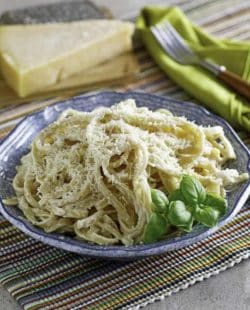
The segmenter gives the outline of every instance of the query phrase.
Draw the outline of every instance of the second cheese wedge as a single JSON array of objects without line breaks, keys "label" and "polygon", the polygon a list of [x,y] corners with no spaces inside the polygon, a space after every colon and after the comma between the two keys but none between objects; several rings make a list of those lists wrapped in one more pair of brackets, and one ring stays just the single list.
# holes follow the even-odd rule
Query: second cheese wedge
[{"label": "second cheese wedge", "polygon": [[126,22],[107,20],[92,20],[58,24],[0,26],[0,69],[9,86],[21,97],[34,93],[58,82],[73,74],[77,73],[111,59],[122,53],[132,49],[131,37],[134,28],[132,23]]}]

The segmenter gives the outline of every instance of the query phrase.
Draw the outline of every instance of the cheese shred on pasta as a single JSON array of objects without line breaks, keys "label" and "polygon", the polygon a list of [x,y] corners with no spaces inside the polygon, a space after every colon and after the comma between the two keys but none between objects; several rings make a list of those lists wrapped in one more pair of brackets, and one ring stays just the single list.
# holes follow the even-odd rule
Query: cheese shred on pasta
[{"label": "cheese shred on pasta", "polygon": [[76,237],[87,241],[105,245],[116,244],[132,245],[142,242],[144,229],[152,212],[150,188],[158,188],[170,193],[178,187],[183,173],[197,177],[208,192],[213,192],[225,197],[225,188],[246,179],[246,174],[239,174],[235,169],[222,169],[222,165],[230,159],[235,159],[235,153],[230,143],[226,138],[221,127],[202,127],[181,117],[176,117],[166,110],[160,110],[153,112],[146,108],[138,108],[134,100],[130,99],[108,108],[101,107],[89,113],[72,110],[67,110],[61,114],[58,120],[47,127],[36,137],[31,146],[31,151],[23,157],[13,182],[19,206],[29,221],[49,232],[55,231],[73,233]]}]

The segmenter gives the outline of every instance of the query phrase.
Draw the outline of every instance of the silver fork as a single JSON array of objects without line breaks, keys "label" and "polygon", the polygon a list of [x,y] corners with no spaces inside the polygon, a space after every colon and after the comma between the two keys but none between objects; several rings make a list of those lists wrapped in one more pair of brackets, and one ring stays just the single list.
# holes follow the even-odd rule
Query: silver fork
[{"label": "silver fork", "polygon": [[170,23],[166,21],[151,27],[151,31],[154,36],[164,50],[176,61],[181,64],[186,65],[194,64],[195,65],[200,65],[214,74],[221,80],[235,90],[240,94],[244,96],[250,100],[250,84],[245,81],[239,76],[229,71],[223,66],[213,63],[205,59],[201,59],[195,52],[191,50],[184,40]]}]

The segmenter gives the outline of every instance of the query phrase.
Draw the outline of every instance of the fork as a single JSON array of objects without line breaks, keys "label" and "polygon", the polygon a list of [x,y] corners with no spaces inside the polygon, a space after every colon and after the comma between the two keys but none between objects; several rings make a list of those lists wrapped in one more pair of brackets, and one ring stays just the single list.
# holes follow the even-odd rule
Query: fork
[{"label": "fork", "polygon": [[201,59],[193,50],[191,50],[184,40],[170,23],[165,20],[164,22],[151,27],[151,31],[154,36],[164,50],[176,61],[181,64],[186,65],[199,65],[204,68],[211,72],[215,75],[221,80],[235,90],[240,94],[244,96],[250,100],[250,84],[245,81],[239,76],[229,71],[223,66],[214,63],[205,59]]}]

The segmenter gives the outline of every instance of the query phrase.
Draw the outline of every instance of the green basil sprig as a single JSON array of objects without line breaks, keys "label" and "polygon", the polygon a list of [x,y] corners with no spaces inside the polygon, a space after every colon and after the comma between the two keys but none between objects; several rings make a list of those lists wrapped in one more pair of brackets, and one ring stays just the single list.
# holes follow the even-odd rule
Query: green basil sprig
[{"label": "green basil sprig", "polygon": [[171,224],[184,231],[189,232],[192,230],[193,221],[193,217],[191,212],[187,206],[181,201],[177,200],[178,201],[172,201],[169,206],[168,218],[170,223]]},{"label": "green basil sprig", "polygon": [[204,202],[204,201],[206,197],[206,191],[199,181],[195,178],[188,175],[184,175],[181,181],[180,186],[180,191],[184,198],[186,203],[190,205],[193,205]]},{"label": "green basil sprig", "polygon": [[218,221],[219,218],[223,216],[226,212],[227,207],[227,203],[225,199],[220,196],[217,195],[212,193],[207,193],[206,196],[205,201],[199,205],[198,204],[195,208],[194,217],[197,221],[206,226],[211,227],[216,225]]},{"label": "green basil sprig", "polygon": [[227,207],[227,201],[222,197],[213,193],[208,193],[206,194],[206,198],[203,204],[211,206],[215,209],[219,211],[220,215],[221,216],[225,215]]},{"label": "green basil sprig", "polygon": [[157,211],[155,212],[160,212],[164,213],[167,212],[167,208],[169,203],[168,199],[164,192],[161,191],[156,189],[151,189],[151,198],[153,203],[154,209]]},{"label": "green basil sprig", "polygon": [[151,195],[153,212],[145,229],[143,239],[144,243],[151,243],[159,240],[164,236],[171,232],[171,226],[181,231],[189,232],[192,231],[194,221],[210,227],[215,226],[220,218],[226,213],[227,205],[226,200],[222,197],[212,193],[207,193],[201,183],[194,177],[188,175],[184,175],[180,183],[180,187],[169,195],[169,198],[162,191],[155,189],[151,189]]},{"label": "green basil sprig", "polygon": [[182,194],[180,189],[176,189],[178,190],[173,191],[169,196],[168,198],[171,203],[171,201],[175,201],[179,200],[183,202],[185,202],[184,196]]},{"label": "green basil sprig", "polygon": [[153,211],[144,232],[144,243],[151,243],[160,240],[160,239],[168,230],[169,226],[166,214],[167,214],[168,207],[169,203],[168,199],[164,192],[161,191],[156,189],[151,189],[151,195]]},{"label": "green basil sprig", "polygon": [[151,215],[151,216],[144,232],[144,243],[152,243],[157,241],[165,234],[167,226],[167,221],[165,217],[163,215],[153,212]]},{"label": "green basil sprig", "polygon": [[199,222],[206,226],[211,227],[216,225],[220,216],[220,215],[219,211],[209,206],[204,206],[202,207],[196,206],[196,209],[194,214],[194,218]]}]

